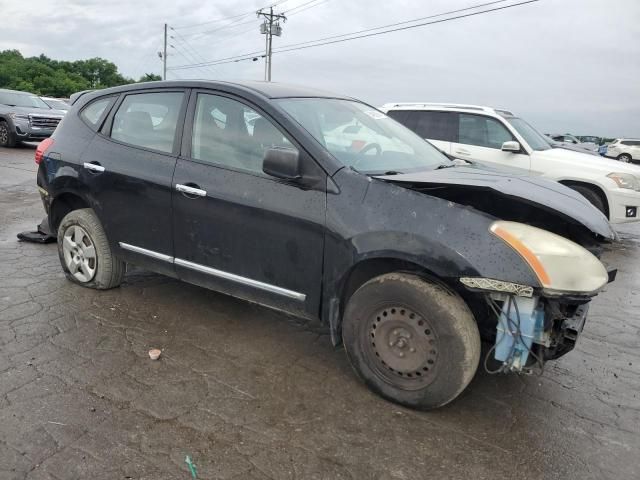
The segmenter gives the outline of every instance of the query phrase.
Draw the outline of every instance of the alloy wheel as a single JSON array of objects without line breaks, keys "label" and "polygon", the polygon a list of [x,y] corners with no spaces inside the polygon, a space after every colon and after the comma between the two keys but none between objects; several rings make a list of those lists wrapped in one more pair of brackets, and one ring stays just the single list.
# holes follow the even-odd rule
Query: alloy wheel
[{"label": "alloy wheel", "polygon": [[90,237],[84,229],[77,225],[72,225],[64,232],[62,245],[65,263],[70,273],[79,281],[83,283],[91,281],[95,275],[96,271],[97,263],[96,249]]}]

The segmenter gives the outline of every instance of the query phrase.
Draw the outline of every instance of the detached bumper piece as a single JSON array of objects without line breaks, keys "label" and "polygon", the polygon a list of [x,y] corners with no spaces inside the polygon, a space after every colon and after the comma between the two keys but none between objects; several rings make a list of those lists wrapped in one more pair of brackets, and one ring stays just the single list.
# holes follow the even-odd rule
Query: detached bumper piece
[{"label": "detached bumper piece", "polygon": [[492,349],[494,359],[502,363],[498,372],[533,373],[535,369],[542,370],[545,361],[558,358],[572,350],[575,346],[577,339],[584,327],[589,306],[588,301],[573,303],[561,300],[552,300],[535,296],[530,298],[494,293],[490,295],[489,303],[497,317],[495,345]]}]

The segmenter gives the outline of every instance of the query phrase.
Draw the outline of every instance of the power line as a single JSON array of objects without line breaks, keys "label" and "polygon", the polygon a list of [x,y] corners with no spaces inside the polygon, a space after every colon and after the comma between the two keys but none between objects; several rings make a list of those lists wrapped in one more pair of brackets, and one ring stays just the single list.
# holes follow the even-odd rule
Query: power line
[{"label": "power line", "polygon": [[199,23],[189,25],[177,26],[173,27],[176,29],[187,29],[210,24],[239,18],[244,17],[255,14],[256,10],[263,8],[275,7],[276,6],[286,2],[287,0],[279,0],[275,2],[244,13],[235,15],[228,17],[221,18]]},{"label": "power line", "polygon": [[[324,3],[329,0],[310,0],[297,6],[291,8],[282,12],[284,14],[295,14],[291,12],[299,13],[294,11],[301,9],[305,10],[307,9],[303,7],[316,2],[320,2],[318,4]],[[311,7],[314,7],[318,5],[316,5],[311,5]]]},{"label": "power line", "polygon": [[[498,3],[503,3],[508,0],[499,0],[469,7],[420,18],[373,28],[330,37],[323,38],[296,44],[285,45],[273,51],[273,53],[283,53],[303,49],[338,43],[390,33],[446,22],[493,12],[537,2],[541,0],[527,0],[507,5],[465,14],[413,25],[407,25],[406,24],[459,12],[475,9]],[[222,58],[206,62],[207,65],[217,65],[247,60],[253,60],[260,51],[256,51],[230,57]],[[201,64],[185,65],[173,67],[172,70],[195,68]],[[386,29],[380,32],[366,33],[376,30]],[[397,25],[406,25],[396,28],[389,28]],[[339,38],[348,36],[350,38]],[[356,35],[363,32],[364,34]]]},{"label": "power line", "polygon": [[[421,21],[462,12],[481,8],[509,1],[510,0],[496,0],[446,12],[413,19],[385,25],[382,26],[369,28],[344,34],[330,36],[308,41],[285,45],[279,48],[286,48],[329,40],[375,31],[397,26],[409,24]],[[485,10],[489,12],[494,10]]]},{"label": "power line", "polygon": [[[175,31],[172,32],[176,35],[171,37],[182,44],[187,52],[190,52],[191,56],[196,60],[191,60],[196,63],[203,62],[207,63],[203,56],[200,55],[196,50],[182,35]],[[210,66],[205,67],[215,76],[218,73]]]}]

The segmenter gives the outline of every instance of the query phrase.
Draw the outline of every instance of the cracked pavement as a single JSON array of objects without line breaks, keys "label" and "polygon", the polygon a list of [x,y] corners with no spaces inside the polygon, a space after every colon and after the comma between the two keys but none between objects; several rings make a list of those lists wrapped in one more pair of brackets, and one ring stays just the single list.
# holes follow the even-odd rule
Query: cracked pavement
[{"label": "cracked pavement", "polygon": [[[640,477],[640,260],[640,225],[620,227],[621,242],[608,250],[603,259],[619,268],[618,280],[594,301],[588,322],[575,351],[548,365],[544,376],[490,376],[480,370],[469,387],[453,404],[434,412],[416,412],[388,403],[368,391],[352,373],[342,349],[333,349],[323,327],[143,270],[129,271],[121,288],[98,292],[77,286],[64,279],[55,246],[21,243],[15,238],[19,231],[33,230],[44,214],[35,183],[34,147],[26,145],[16,149],[0,149],[0,479],[59,480],[88,479],[189,479],[185,456],[191,455],[201,479],[490,479],[628,479]],[[152,347],[164,349],[160,361],[150,361],[147,352]]]}]

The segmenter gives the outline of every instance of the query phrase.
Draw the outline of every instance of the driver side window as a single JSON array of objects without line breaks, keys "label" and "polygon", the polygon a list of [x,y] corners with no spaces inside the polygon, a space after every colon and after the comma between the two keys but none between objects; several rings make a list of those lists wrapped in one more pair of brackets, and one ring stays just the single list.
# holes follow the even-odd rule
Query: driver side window
[{"label": "driver side window", "polygon": [[459,143],[464,144],[496,149],[501,149],[503,142],[515,140],[511,134],[501,123],[494,119],[480,115],[474,115],[461,113],[459,117]]},{"label": "driver side window", "polygon": [[216,165],[261,174],[264,154],[270,147],[283,147],[296,149],[291,143],[271,121],[241,102],[226,97],[210,94],[198,94],[193,125],[191,149],[192,158]]}]

